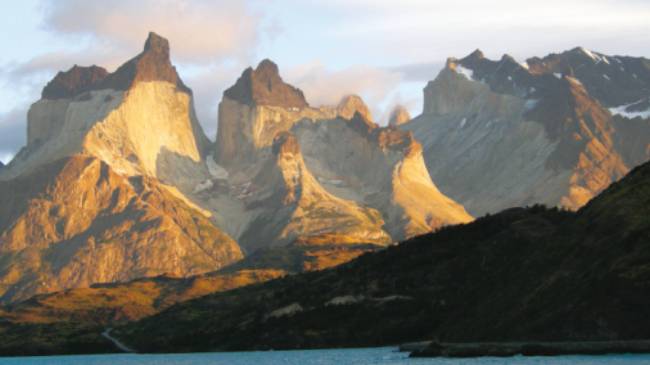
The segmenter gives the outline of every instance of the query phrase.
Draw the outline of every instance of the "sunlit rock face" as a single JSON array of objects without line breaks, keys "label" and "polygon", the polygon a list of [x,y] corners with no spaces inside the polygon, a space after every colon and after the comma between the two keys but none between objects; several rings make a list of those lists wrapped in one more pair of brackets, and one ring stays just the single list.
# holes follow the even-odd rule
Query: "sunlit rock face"
[{"label": "sunlit rock face", "polygon": [[[425,161],[433,178],[443,192],[461,203],[474,215],[496,212],[509,207],[540,203],[572,209],[579,208],[614,181],[618,180],[630,169],[648,158],[649,124],[641,119],[631,120],[612,115],[606,107],[613,102],[627,102],[608,96],[596,97],[600,81],[594,78],[593,73],[609,69],[608,64],[636,64],[631,60],[592,53],[592,58],[579,48],[566,53],[520,63],[506,54],[498,61],[487,60],[479,50],[462,59],[449,59],[445,68],[425,87],[423,113],[401,128],[412,131],[423,145]],[[648,78],[649,72],[636,69],[643,78]],[[593,70],[586,73],[573,72],[575,68]],[[629,93],[629,98],[635,98],[641,94]]]},{"label": "sunlit rock face", "polygon": [[0,302],[25,299],[34,294],[163,274],[186,276],[216,270],[243,257],[238,244],[214,224],[213,213],[194,203],[186,192],[209,174],[204,157],[209,144],[195,117],[191,91],[182,83],[170,61],[168,40],[151,33],[141,54],[110,73],[99,67],[75,67],[59,74],[44,88],[41,99],[32,105],[28,112],[28,143],[0,174],[0,294]]},{"label": "sunlit rock face", "polygon": [[196,119],[191,92],[181,81],[169,59],[169,46],[167,40],[151,32],[141,54],[126,63],[110,74],[98,66],[84,67],[75,66],[68,71],[59,73],[43,90],[42,99],[32,105],[28,114],[28,145],[16,156],[16,162],[3,174],[3,178],[12,177],[46,163],[77,153],[88,153],[108,162],[115,171],[132,175],[141,174],[173,180],[174,176],[159,176],[160,164],[164,164],[166,155],[180,156],[188,163],[200,163],[209,143]]},{"label": "sunlit rock face", "polygon": [[[285,83],[278,74],[278,67],[266,59],[255,69],[247,69],[232,87],[225,92],[219,107],[219,123],[215,155],[217,162],[228,170],[231,185],[244,187],[241,201],[243,206],[229,217],[224,215],[225,227],[237,226],[237,231],[230,231],[248,251],[261,247],[294,242],[302,243],[383,243],[430,231],[444,225],[470,221],[471,217],[463,208],[440,193],[430,179],[422,158],[420,146],[409,133],[377,126],[373,121],[368,108],[360,97],[353,95],[346,96],[334,107],[310,107],[299,90]],[[280,160],[276,152],[278,138],[297,148]],[[261,245],[261,237],[280,237],[277,242],[272,239]],[[278,90],[281,96],[273,97],[268,95],[269,90]],[[278,201],[286,202],[285,208],[277,208]],[[280,198],[276,195],[281,191],[287,192]],[[248,221],[245,225],[228,223]]]}]

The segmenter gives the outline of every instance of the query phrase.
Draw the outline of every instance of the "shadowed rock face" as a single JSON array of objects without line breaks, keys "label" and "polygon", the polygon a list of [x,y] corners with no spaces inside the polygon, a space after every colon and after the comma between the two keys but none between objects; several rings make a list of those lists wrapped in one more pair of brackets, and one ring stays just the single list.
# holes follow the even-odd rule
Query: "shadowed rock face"
[{"label": "shadowed rock face", "polygon": [[638,81],[630,92],[618,94],[624,98],[618,99],[598,92],[603,75],[620,74],[620,81],[611,80],[613,85],[629,77],[645,80],[647,72],[642,69],[647,60],[604,55],[579,49],[522,63],[507,54],[497,61],[486,59],[479,50],[462,59],[451,58],[435,80],[431,81],[424,90],[424,108],[422,114],[402,127],[412,131],[423,144],[428,168],[441,190],[467,207],[472,214],[479,215],[511,207],[540,203],[577,209],[614,181],[618,180],[632,167],[647,159],[650,140],[650,123],[639,120],[624,122],[622,117],[613,118],[606,106],[639,98],[643,93],[644,81]]},{"label": "shadowed rock face", "polygon": [[259,63],[255,69],[247,68],[240,77],[235,84],[224,92],[224,96],[244,104],[271,105],[287,108],[303,108],[308,106],[304,96],[301,90],[285,83],[282,79],[279,74],[278,66],[270,60],[266,59]]},{"label": "shadowed rock face", "polygon": [[59,72],[45,87],[42,92],[42,99],[64,99],[71,98],[84,92],[93,89],[99,83],[106,78],[108,72],[103,68],[97,66],[83,67],[75,65],[69,70],[65,72]]}]

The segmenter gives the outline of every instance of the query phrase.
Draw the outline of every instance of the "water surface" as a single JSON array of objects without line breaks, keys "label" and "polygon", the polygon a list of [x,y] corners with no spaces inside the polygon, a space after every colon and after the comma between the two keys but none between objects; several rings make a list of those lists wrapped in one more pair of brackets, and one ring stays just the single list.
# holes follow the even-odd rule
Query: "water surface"
[{"label": "water surface", "polygon": [[374,365],[419,365],[423,364],[438,365],[597,365],[631,365],[650,364],[650,355],[621,355],[587,356],[533,357],[489,358],[489,357],[465,359],[409,359],[407,353],[396,352],[396,348],[371,348],[367,349],[342,349],[320,350],[256,352],[214,353],[147,355],[120,354],[114,355],[54,356],[44,357],[0,358],[0,365],[63,365],[73,364],[96,365],[248,365]]}]

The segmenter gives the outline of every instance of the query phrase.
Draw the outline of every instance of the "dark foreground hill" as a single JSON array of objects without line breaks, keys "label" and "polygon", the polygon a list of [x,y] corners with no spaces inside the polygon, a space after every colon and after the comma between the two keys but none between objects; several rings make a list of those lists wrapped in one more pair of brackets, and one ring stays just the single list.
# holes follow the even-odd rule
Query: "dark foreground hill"
[{"label": "dark foreground hill", "polygon": [[[576,213],[538,206],[512,209],[463,225],[449,227],[361,257],[336,268],[291,276],[199,298],[174,305],[160,313],[114,329],[111,334],[139,352],[160,352],[373,346],[428,339],[452,342],[475,341],[576,341],[650,339],[650,213],[650,164],[646,164],[613,185]],[[105,327],[97,323],[90,325],[71,320],[50,324],[10,323],[0,324],[3,340],[0,349],[5,354],[30,353],[115,351],[114,346],[100,335]]]},{"label": "dark foreground hill", "polygon": [[646,164],[612,186],[576,213],[541,207],[511,209],[469,224],[446,228],[436,233],[421,236],[373,254],[368,254],[337,268],[294,276],[201,298],[174,306],[157,315],[118,329],[114,334],[139,351],[160,352],[383,345],[423,339],[438,339],[442,341],[585,340],[615,340],[650,338],[650,308],[647,304],[650,297],[650,165]]}]

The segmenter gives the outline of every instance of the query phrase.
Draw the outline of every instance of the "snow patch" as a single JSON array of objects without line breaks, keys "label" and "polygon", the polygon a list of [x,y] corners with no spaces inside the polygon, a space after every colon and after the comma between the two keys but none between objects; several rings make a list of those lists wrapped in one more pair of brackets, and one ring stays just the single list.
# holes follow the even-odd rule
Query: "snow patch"
[{"label": "snow patch", "polygon": [[611,80],[609,76],[605,74],[601,75],[607,80]]},{"label": "snow patch", "polygon": [[327,302],[326,301],[325,306],[330,306],[345,305],[354,304],[360,302],[364,300],[364,297],[362,296],[344,295],[346,296],[338,296],[333,298]]},{"label": "snow patch", "polygon": [[510,81],[512,81],[512,76],[508,76],[507,79]]},{"label": "snow patch", "polygon": [[650,108],[644,111],[630,111],[626,110],[630,107],[641,102],[645,100],[639,100],[641,101],[634,102],[629,104],[623,105],[617,107],[609,108],[610,113],[613,115],[619,115],[626,118],[631,119],[638,117],[643,118],[641,119],[646,119],[650,118]]},{"label": "snow patch", "polygon": [[524,61],[525,62],[518,62],[521,67],[527,70],[529,69],[529,67],[528,63]]},{"label": "snow patch", "polygon": [[268,318],[277,318],[289,316],[303,311],[303,307],[298,303],[296,302],[289,305],[275,310],[270,313],[267,317]]},{"label": "snow patch", "polygon": [[469,80],[471,81],[474,80],[473,77],[473,70],[466,68],[459,64],[456,64],[455,69],[456,73],[457,73],[464,76]]},{"label": "snow patch", "polygon": [[609,64],[609,61],[597,54],[591,51],[581,47],[579,49],[590,58],[597,63],[604,62],[608,64]]},{"label": "snow patch", "polygon": [[467,118],[463,118],[461,121],[460,126],[460,128],[463,128],[465,125],[467,121]]},{"label": "snow patch", "polygon": [[553,73],[553,74],[557,79],[561,79],[562,78],[562,74],[560,73]]}]

